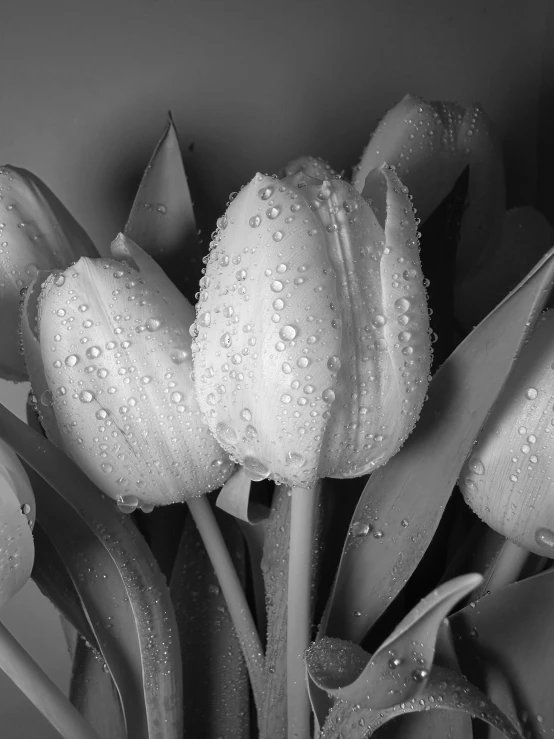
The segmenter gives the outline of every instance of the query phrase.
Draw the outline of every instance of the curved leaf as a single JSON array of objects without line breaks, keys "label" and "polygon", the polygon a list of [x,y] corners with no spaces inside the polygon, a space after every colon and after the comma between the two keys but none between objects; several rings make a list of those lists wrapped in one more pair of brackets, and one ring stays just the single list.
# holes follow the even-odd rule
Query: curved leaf
[{"label": "curved leaf", "polygon": [[[364,652],[359,646],[356,650],[344,647],[344,642],[326,637],[315,643],[310,650],[307,660],[310,676],[318,686],[326,690],[329,695],[354,703],[363,702],[373,708],[388,708],[418,696],[424,689],[432,666],[438,632],[442,621],[456,603],[475,588],[481,580],[480,575],[465,575],[444,584],[424,599],[405,617],[388,638],[364,665],[362,661]],[[336,666],[341,660],[346,660],[338,672]],[[327,673],[325,667],[328,662],[334,668]]]},{"label": "curved leaf", "polygon": [[554,724],[554,704],[552,700],[552,671],[554,663],[554,568],[543,573],[497,590],[464,608],[450,618],[462,669],[469,678],[487,692],[506,714],[519,718],[528,736],[541,737],[552,731]]},{"label": "curved leaf", "polygon": [[246,474],[243,467],[239,466],[236,471],[226,482],[223,486],[218,496],[216,504],[218,508],[243,521],[250,524],[257,524],[269,517],[270,512],[268,508],[255,501],[251,500],[250,494],[252,481]]},{"label": "curved leaf", "polygon": [[432,539],[466,456],[510,372],[512,366],[534,326],[554,281],[554,249],[549,252],[526,278],[458,347],[433,377],[420,419],[401,451],[384,466],[372,474],[359,501],[345,546],[323,628],[328,635],[359,641],[402,588],[415,569]]},{"label": "curved leaf", "polygon": [[[500,731],[502,735],[508,739],[524,739],[518,730],[490,699],[469,682],[454,672],[445,668],[433,667],[427,686],[418,698],[387,709],[373,709],[362,704],[354,704],[344,701],[337,701],[331,710],[320,735],[320,739],[338,739],[342,736],[348,739],[366,739],[372,736],[377,729],[399,716],[415,712],[429,711],[436,709],[464,712],[487,723]],[[440,739],[451,736],[447,722],[447,731]]]},{"label": "curved leaf", "polygon": [[170,113],[165,130],[146,169],[125,228],[125,234],[155,259],[190,300],[194,299],[202,264],[202,255],[199,243],[193,208],[174,123]]},{"label": "curved leaf", "polygon": [[149,549],[129,518],[119,513],[113,502],[103,495],[75,464],[58,449],[0,405],[0,435],[45,481],[34,489],[39,502],[39,521],[64,563],[80,598],[103,656],[115,681],[123,705],[128,734],[135,739],[181,739],[181,666],[175,618],[167,587]]}]

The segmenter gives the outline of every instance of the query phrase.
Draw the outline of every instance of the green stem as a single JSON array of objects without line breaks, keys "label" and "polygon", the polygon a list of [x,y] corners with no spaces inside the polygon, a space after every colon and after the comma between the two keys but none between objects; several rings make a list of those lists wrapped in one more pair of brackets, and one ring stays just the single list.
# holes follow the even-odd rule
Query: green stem
[{"label": "green stem", "polygon": [[0,625],[0,667],[22,691],[60,734],[65,739],[101,739],[95,730],[88,724],[77,710],[23,648],[1,622]]},{"label": "green stem", "polygon": [[262,710],[264,686],[264,654],[260,639],[241,584],[207,497],[205,495],[188,499],[187,503],[205,546],[207,552],[216,574],[240,642],[251,681],[254,698],[258,714]]},{"label": "green stem", "polygon": [[305,674],[304,653],[309,646],[311,633],[311,595],[313,542],[315,531],[315,520],[317,492],[317,484],[309,488],[292,487],[291,514],[287,613],[287,697],[288,739],[310,739],[310,704],[307,690]]}]

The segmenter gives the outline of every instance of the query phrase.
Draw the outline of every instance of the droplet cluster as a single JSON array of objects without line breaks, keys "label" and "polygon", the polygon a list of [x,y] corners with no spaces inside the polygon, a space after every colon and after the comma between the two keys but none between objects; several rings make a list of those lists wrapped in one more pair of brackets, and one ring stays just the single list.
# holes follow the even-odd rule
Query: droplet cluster
[{"label": "droplet cluster", "polygon": [[[30,327],[40,339],[39,348],[48,389],[40,394],[38,408],[43,415],[54,414],[62,444],[100,488],[117,500],[121,510],[129,512],[138,507],[148,511],[155,505],[174,502],[219,486],[231,471],[230,461],[213,439],[196,402],[192,377],[192,363],[188,328],[194,314],[192,307],[180,295],[178,304],[172,299],[176,290],[170,285],[164,292],[149,284],[148,275],[115,261],[82,259],[61,276],[50,276],[43,285],[38,307],[38,324]],[[31,324],[36,319],[28,310],[27,318]],[[29,352],[37,351],[31,343]]]}]

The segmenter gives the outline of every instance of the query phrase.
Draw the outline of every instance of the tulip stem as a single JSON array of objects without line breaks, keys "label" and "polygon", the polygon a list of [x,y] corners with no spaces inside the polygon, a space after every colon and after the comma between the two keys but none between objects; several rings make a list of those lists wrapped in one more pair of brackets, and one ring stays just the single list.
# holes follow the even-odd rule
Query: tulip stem
[{"label": "tulip stem", "polygon": [[20,689],[60,734],[65,739],[100,739],[96,731],[89,725],[78,711],[7,629],[4,625],[0,622],[0,667]]},{"label": "tulip stem", "polygon": [[318,484],[308,488],[292,487],[289,560],[287,612],[287,697],[288,739],[307,739],[311,736],[310,727],[310,717],[311,713],[305,673],[304,654],[310,644],[311,632],[311,611],[312,565],[317,493]]},{"label": "tulip stem", "polygon": [[188,499],[187,504],[206,548],[209,557],[216,574],[242,649],[252,686],[255,703],[259,714],[263,707],[264,677],[264,652],[244,591],[207,497],[203,496]]}]

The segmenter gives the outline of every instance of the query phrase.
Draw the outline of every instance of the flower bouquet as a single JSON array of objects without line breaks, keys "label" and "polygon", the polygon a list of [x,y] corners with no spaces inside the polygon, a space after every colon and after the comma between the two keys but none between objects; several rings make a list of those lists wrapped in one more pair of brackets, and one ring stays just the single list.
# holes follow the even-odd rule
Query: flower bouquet
[{"label": "flower bouquet", "polygon": [[80,226],[39,177],[10,165],[0,169],[0,232],[3,378],[31,383],[27,425],[0,405],[0,607],[31,577],[59,611],[74,665],[68,700],[0,623],[0,665],[66,739],[280,739],[360,739],[373,736],[403,739],[471,739],[485,736],[538,739],[554,731],[549,681],[554,657],[554,499],[552,494],[554,314],[547,309],[554,278],[552,227],[533,207],[505,209],[502,150],[482,108],[406,97],[383,117],[351,176],[310,155],[288,163],[278,175],[257,174],[230,199],[204,254],[173,122],[171,117],[146,170],[126,225],[103,258]]}]

